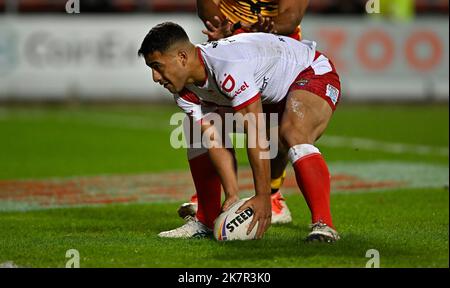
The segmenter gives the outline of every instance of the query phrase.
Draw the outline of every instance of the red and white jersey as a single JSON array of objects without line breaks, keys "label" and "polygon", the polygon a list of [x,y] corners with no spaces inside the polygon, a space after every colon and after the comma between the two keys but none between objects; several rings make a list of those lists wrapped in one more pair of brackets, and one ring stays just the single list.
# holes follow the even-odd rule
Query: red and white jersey
[{"label": "red and white jersey", "polygon": [[271,104],[280,102],[286,97],[290,86],[299,74],[313,63],[316,50],[316,42],[305,40],[299,41],[284,36],[262,33],[246,33],[196,46],[199,56],[205,67],[207,76],[202,86],[188,85],[179,93],[174,96],[177,105],[196,120],[200,120],[208,113],[216,110],[218,106],[232,107],[236,112],[261,98],[262,104]]}]

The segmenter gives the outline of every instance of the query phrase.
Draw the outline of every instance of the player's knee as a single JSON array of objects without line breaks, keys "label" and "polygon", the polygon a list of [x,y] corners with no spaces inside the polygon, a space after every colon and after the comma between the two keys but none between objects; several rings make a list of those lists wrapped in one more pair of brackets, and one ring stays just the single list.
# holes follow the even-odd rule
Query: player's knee
[{"label": "player's knee", "polygon": [[291,123],[284,123],[280,128],[280,137],[283,143],[283,146],[287,147],[291,147],[295,145],[302,144],[313,144],[314,142],[309,132],[304,129],[295,126],[295,124]]},{"label": "player's knee", "polygon": [[297,134],[293,132],[289,133],[286,133],[283,137],[284,141],[286,146],[291,147],[296,145],[305,144],[313,144],[314,142],[311,137],[308,137],[308,135],[298,134]]},{"label": "player's knee", "polygon": [[295,135],[293,136],[288,136],[285,141],[286,141],[286,145],[289,145],[289,147],[292,147],[296,145],[309,144],[315,144],[313,143],[315,142],[308,138],[310,137],[302,136]]}]

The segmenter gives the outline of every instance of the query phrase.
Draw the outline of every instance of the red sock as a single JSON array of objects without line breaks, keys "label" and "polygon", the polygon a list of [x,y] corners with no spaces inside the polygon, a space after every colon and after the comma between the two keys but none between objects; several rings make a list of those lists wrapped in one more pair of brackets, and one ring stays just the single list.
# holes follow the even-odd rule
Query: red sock
[{"label": "red sock", "polygon": [[304,196],[312,215],[312,224],[321,221],[329,226],[333,228],[332,219],[330,208],[330,175],[326,164],[321,154],[319,153],[313,153],[302,157],[296,161],[293,165],[295,172],[297,183]]},{"label": "red sock", "polygon": [[208,153],[204,153],[194,158],[189,160],[189,164],[197,194],[198,206],[196,217],[202,223],[212,229],[214,225],[214,221],[220,213],[221,209],[221,182],[218,174],[209,157]]}]

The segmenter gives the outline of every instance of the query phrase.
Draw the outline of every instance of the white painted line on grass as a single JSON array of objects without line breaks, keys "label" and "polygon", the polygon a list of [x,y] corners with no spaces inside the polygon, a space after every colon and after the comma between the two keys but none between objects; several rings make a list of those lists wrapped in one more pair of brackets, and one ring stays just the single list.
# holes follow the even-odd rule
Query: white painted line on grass
[{"label": "white painted line on grass", "polygon": [[8,262],[0,263],[0,268],[20,268],[12,261],[6,261]]},{"label": "white painted line on grass", "polygon": [[323,138],[318,141],[318,145],[321,145],[331,147],[347,148],[364,150],[375,151],[379,151],[396,154],[409,154],[428,155],[449,156],[449,148],[440,146],[416,145],[412,144],[388,142],[364,138],[348,137],[337,136],[331,135],[324,135]]}]

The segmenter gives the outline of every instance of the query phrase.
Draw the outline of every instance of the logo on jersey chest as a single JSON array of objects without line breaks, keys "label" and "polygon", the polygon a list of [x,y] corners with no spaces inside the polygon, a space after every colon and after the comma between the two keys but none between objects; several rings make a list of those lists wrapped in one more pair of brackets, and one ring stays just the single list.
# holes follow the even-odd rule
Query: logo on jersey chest
[{"label": "logo on jersey chest", "polygon": [[235,91],[231,98],[233,98],[232,99],[240,94],[246,90],[251,87],[244,81],[236,90],[236,82],[234,78],[230,75],[224,74],[225,78],[223,81],[220,81],[220,84],[223,91],[227,93],[232,93],[230,92]]},{"label": "logo on jersey chest", "polygon": [[225,78],[224,80],[220,82],[222,90],[226,92],[227,93],[229,93],[234,90],[234,89],[236,85],[235,79],[230,75],[224,74]]}]

